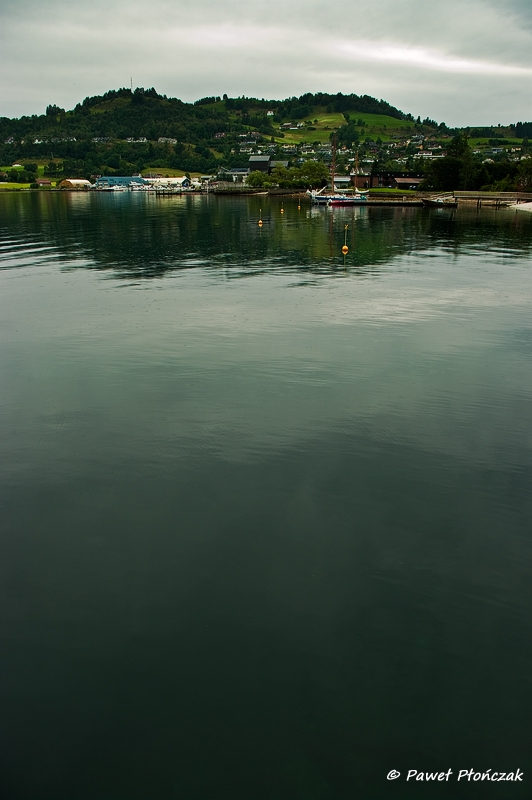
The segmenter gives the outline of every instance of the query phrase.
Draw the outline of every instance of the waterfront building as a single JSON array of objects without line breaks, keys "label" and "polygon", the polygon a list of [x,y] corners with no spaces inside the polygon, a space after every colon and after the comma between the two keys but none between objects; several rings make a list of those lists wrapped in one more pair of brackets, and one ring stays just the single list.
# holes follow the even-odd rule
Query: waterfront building
[{"label": "waterfront building", "polygon": [[78,179],[71,178],[62,180],[59,184],[59,189],[65,189],[84,190],[92,188],[92,185],[90,181],[85,179]]},{"label": "waterfront building", "polygon": [[248,162],[250,172],[256,171],[260,171],[268,174],[271,170],[271,155],[251,155]]},{"label": "waterfront building", "polygon": [[219,173],[219,179],[227,181],[237,183],[245,183],[248,175],[249,175],[249,169],[236,167],[229,169],[222,168]]}]

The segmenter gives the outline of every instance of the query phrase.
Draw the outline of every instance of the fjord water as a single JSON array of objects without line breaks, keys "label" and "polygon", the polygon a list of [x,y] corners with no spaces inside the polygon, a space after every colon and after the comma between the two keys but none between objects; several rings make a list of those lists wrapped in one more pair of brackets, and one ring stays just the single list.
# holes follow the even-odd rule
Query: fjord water
[{"label": "fjord water", "polygon": [[[12,800],[245,800],[530,797],[532,781],[530,742],[532,651],[531,432],[532,216],[505,211],[459,211],[394,208],[324,209],[262,197],[153,198],[140,195],[33,194],[0,196],[2,529],[1,539],[2,793]],[[525,774],[523,783],[456,781],[460,769]],[[405,782],[407,770],[453,772],[448,782]],[[349,254],[341,256],[346,224]]]}]

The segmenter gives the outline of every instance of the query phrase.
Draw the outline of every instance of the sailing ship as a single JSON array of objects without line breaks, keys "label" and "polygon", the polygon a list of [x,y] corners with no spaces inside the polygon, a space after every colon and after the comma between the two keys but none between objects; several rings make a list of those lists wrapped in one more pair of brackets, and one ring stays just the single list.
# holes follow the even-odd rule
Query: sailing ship
[{"label": "sailing ship", "polygon": [[355,188],[355,194],[348,195],[346,194],[333,194],[328,197],[328,206],[347,206],[356,205],[362,203],[367,203],[368,199],[364,193],[360,192]]},{"label": "sailing ship", "polygon": [[336,138],[334,136],[332,150],[332,166],[331,170],[332,176],[332,192],[327,194],[322,194],[326,186],[319,190],[306,191],[309,196],[312,204],[330,206],[351,206],[369,202],[367,195],[361,192],[355,186],[353,194],[342,193],[336,190],[335,183],[336,159]]}]

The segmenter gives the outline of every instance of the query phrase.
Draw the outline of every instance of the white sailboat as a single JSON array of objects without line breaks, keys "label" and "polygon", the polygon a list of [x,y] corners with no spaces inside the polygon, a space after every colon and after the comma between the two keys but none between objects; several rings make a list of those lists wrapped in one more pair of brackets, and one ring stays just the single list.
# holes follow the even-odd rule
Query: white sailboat
[{"label": "white sailboat", "polygon": [[354,187],[354,194],[348,194],[339,192],[336,188],[335,183],[336,157],[336,139],[334,136],[333,140],[331,176],[332,190],[331,194],[321,194],[326,187],[324,187],[318,191],[314,190],[306,192],[311,196],[311,203],[319,205],[336,206],[350,206],[368,202],[367,195],[359,191],[357,187]]}]

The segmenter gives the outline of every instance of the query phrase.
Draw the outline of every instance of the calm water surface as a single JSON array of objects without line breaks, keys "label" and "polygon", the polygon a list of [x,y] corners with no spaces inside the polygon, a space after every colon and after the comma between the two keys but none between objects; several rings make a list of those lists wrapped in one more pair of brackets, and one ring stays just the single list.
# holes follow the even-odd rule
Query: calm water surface
[{"label": "calm water surface", "polygon": [[[530,722],[532,715],[532,362],[532,214],[404,209],[318,209],[256,198],[16,195],[0,196],[0,355],[2,518],[0,583],[2,792],[10,800],[356,800],[532,797]],[[456,783],[459,769],[525,771],[523,783]],[[454,770],[450,783],[405,783],[406,770],[439,771]],[[349,255],[340,254],[346,223]],[[395,782],[385,779],[392,768],[403,773]]]}]

